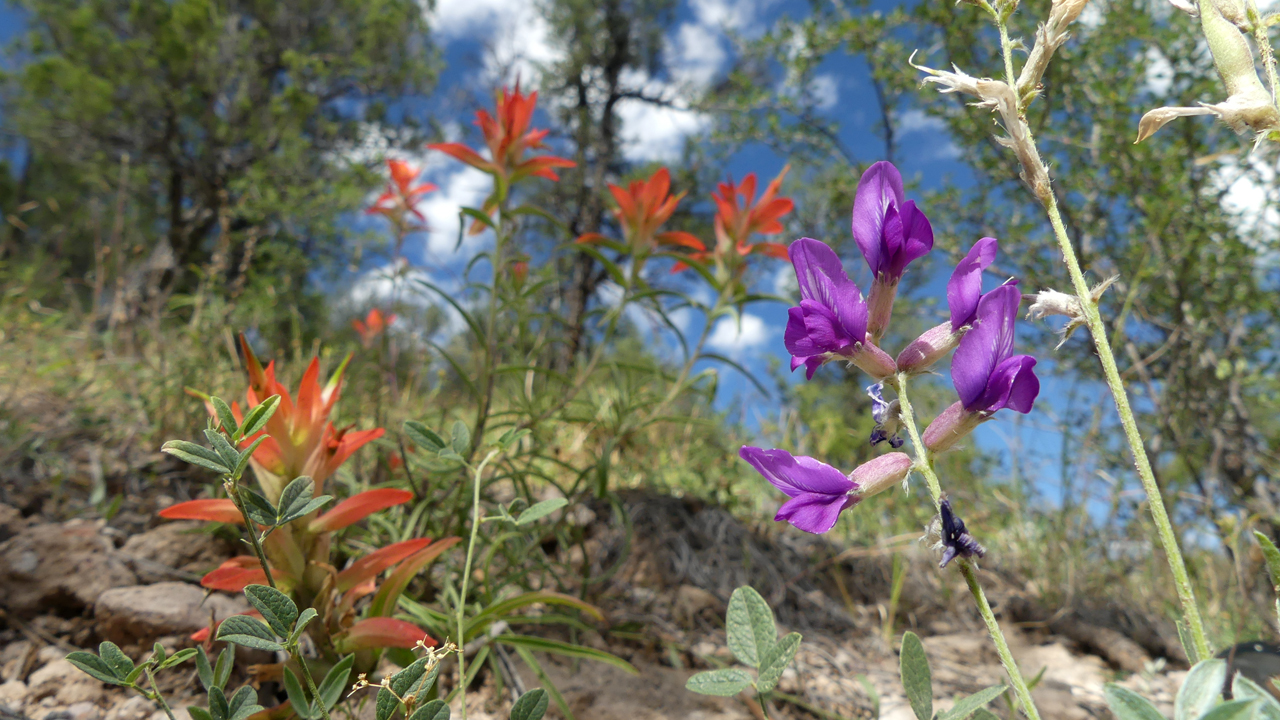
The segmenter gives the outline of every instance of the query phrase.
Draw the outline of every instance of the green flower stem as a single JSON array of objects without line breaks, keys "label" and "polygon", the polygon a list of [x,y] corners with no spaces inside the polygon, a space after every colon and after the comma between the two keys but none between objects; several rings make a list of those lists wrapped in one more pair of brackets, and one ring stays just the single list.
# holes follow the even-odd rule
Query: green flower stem
[{"label": "green flower stem", "polygon": [[462,719],[466,720],[466,687],[465,654],[464,647],[466,642],[465,633],[465,620],[466,598],[478,533],[481,524],[480,507],[480,499],[482,474],[487,464],[498,454],[496,450],[488,453],[474,471],[473,509],[472,524],[463,571],[456,615],[459,675],[459,691]]},{"label": "green flower stem", "polygon": [[174,714],[160,692],[153,673],[149,666],[145,671],[153,692],[149,694],[149,698],[158,704],[166,714],[169,720],[175,720]]},{"label": "green flower stem", "polygon": [[[1032,720],[1039,720],[1039,714],[1027,684],[1024,679],[1009,648],[1008,644],[971,566],[967,559],[959,558],[958,564],[996,648],[996,650],[1028,717]],[[902,423],[907,430],[915,451],[915,469],[924,476],[935,507],[940,509],[942,494],[939,480],[932,464],[932,455],[924,445],[919,434],[907,390],[909,376],[903,372],[897,376],[896,383]]]},{"label": "green flower stem", "polygon": [[306,661],[295,644],[290,650],[291,654],[298,660],[303,676],[314,702],[319,709],[324,720],[331,720],[330,715],[319,693]]},{"label": "green flower stem", "polygon": [[278,589],[270,568],[267,558],[257,535],[255,528],[256,523],[250,518],[243,500],[239,495],[237,478],[227,477],[224,483],[224,487],[239,511],[246,525],[246,529],[250,542],[261,565],[270,588]]}]

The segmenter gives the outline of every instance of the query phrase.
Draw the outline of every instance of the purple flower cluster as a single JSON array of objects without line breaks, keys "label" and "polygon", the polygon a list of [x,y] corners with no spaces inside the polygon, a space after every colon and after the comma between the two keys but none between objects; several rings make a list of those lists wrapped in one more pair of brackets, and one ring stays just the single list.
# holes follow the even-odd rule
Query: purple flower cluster
[{"label": "purple flower cluster", "polygon": [[[841,359],[871,375],[877,382],[868,388],[875,427],[870,438],[872,445],[887,441],[894,448],[900,448],[898,400],[886,401],[882,393],[885,384],[897,388],[897,377],[921,373],[952,352],[951,375],[959,400],[936,418],[922,434],[923,449],[937,454],[950,448],[977,426],[1005,407],[1023,413],[1030,412],[1039,390],[1032,356],[1013,354],[1015,322],[1021,296],[1014,279],[984,294],[981,275],[993,264],[999,249],[997,239],[986,237],[975,243],[953,272],[946,288],[950,320],[928,330],[892,359],[878,344],[888,327],[897,287],[909,264],[930,252],[934,240],[931,224],[914,202],[905,200],[901,175],[891,163],[877,162],[861,176],[854,203],[851,232],[873,275],[871,294],[866,300],[834,251],[821,241],[801,237],[788,250],[796,275],[802,302],[790,309],[783,341],[792,358],[792,370],[804,365],[808,379],[825,363]],[[775,517],[808,532],[823,533],[833,528],[841,512],[907,478],[914,463],[905,453],[891,452],[864,463],[847,476],[831,466],[809,457],[795,457],[784,450],[743,447],[740,455],[789,498]],[[955,556],[981,556],[982,551],[944,500],[942,515],[947,562]]]}]

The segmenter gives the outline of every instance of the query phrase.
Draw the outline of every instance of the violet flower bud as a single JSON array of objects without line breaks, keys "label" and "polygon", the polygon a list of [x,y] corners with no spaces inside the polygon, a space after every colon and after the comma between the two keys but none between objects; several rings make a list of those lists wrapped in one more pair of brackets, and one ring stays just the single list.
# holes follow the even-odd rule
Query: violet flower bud
[{"label": "violet flower bud", "polygon": [[867,307],[857,286],[848,276],[835,252],[822,242],[808,238],[801,238],[790,245],[788,251],[795,270],[802,299],[800,305],[790,309],[784,336],[784,344],[793,357],[791,365],[792,370],[804,364],[807,378],[811,378],[818,367],[836,358],[844,358],[877,379],[883,379],[897,372],[893,359],[866,339]]},{"label": "violet flower bud", "polygon": [[979,302],[972,328],[961,339],[952,362],[952,379],[960,400],[942,413],[926,429],[921,440],[929,450],[936,453],[945,451],[999,410],[1007,407],[1022,413],[1029,413],[1039,390],[1039,383],[1034,373],[1035,358],[1025,355],[1013,356],[1014,326],[1022,294],[1013,285],[1004,285],[983,296]]},{"label": "violet flower bud", "polygon": [[874,276],[868,301],[869,315],[867,333],[876,342],[888,326],[898,284],[908,264],[927,253],[933,246],[933,231],[927,218],[912,201],[905,201],[901,174],[890,162],[881,161],[870,166],[861,177],[857,188],[852,216],[852,233]]},{"label": "violet flower bud", "polygon": [[923,372],[955,349],[973,322],[981,298],[982,274],[993,262],[998,251],[997,239],[985,237],[974,244],[964,259],[959,262],[947,285],[947,294],[950,313],[950,322],[941,324],[928,330],[902,350],[895,361],[899,371],[914,374]]},{"label": "violet flower bud", "polygon": [[943,552],[939,567],[944,568],[956,557],[969,558],[985,556],[985,548],[974,539],[968,532],[963,521],[954,513],[948,498],[943,497],[940,504],[940,542]]},{"label": "violet flower bud", "polygon": [[863,464],[847,477],[835,468],[810,457],[796,457],[784,450],[743,446],[739,454],[767,480],[790,498],[778,510],[774,520],[788,522],[799,529],[816,534],[825,533],[833,528],[841,512],[856,505],[865,497],[881,492],[903,480],[910,471],[912,460],[904,453],[890,453]]}]

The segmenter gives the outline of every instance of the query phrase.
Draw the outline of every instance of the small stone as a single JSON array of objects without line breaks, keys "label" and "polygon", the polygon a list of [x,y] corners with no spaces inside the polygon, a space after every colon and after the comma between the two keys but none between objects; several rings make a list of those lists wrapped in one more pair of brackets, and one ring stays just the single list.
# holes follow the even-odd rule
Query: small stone
[{"label": "small stone", "polygon": [[[190,714],[185,707],[173,707],[172,709],[174,720],[191,720]],[[148,720],[168,720],[168,717],[163,710],[159,710],[151,715]]]},{"label": "small stone", "polygon": [[234,554],[234,549],[228,542],[202,531],[207,523],[192,521],[178,521],[164,524],[128,539],[121,550],[142,583],[156,583],[196,575],[203,575]]},{"label": "small stone", "polygon": [[249,611],[249,605],[241,598],[234,598],[215,592],[206,598],[203,588],[180,582],[164,582],[151,585],[114,588],[100,594],[95,607],[95,616],[102,636],[121,645],[137,643],[148,647],[156,638],[171,635],[186,636],[208,626],[211,615],[218,620]]},{"label": "small stone", "polygon": [[146,720],[152,713],[154,709],[154,704],[140,696],[135,695],[130,697],[122,703],[113,707],[107,712],[105,720]]},{"label": "small stone", "polygon": [[58,659],[33,672],[29,677],[28,684],[31,700],[40,700],[56,696],[59,703],[64,705],[76,702],[95,701],[101,698],[104,692],[102,683],[85,674],[65,659]]},{"label": "small stone", "polygon": [[102,714],[101,710],[96,704],[89,702],[78,702],[69,706],[66,711],[70,717],[70,720],[98,720]]},{"label": "small stone", "polygon": [[19,680],[11,680],[0,685],[0,705],[8,708],[16,712],[22,707],[28,695],[28,689],[27,684]]},{"label": "small stone", "polygon": [[102,592],[110,588],[134,584],[137,580],[110,540],[102,535],[92,525],[73,521],[65,524],[46,524],[27,527],[0,545],[0,606],[18,617],[31,617],[57,610],[75,614],[92,604]]}]

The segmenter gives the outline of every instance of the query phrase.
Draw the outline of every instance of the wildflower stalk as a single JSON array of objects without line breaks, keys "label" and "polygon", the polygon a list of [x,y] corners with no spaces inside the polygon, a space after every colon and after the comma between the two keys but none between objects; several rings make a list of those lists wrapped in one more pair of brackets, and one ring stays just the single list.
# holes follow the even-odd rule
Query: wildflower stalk
[{"label": "wildflower stalk", "polygon": [[474,470],[472,524],[462,576],[456,615],[459,676],[458,691],[460,695],[461,713],[463,720],[466,718],[466,693],[465,650],[465,622],[466,598],[478,533],[481,522],[480,511],[481,479],[486,465],[499,453],[495,450],[489,453]]},{"label": "wildflower stalk", "polygon": [[1155,477],[1110,344],[1097,302],[1087,283],[1064,224],[1052,187],[1052,182],[1040,156],[1029,125],[1023,114],[1022,101],[1017,92],[1011,63],[1012,47],[1003,18],[983,0],[983,7],[991,13],[1000,31],[1001,42],[1015,113],[1002,113],[1006,125],[1017,124],[1020,128],[1006,127],[1017,144],[1015,153],[1023,167],[1023,175],[1046,211],[1083,314],[1083,319],[1091,334],[1127,440],[1134,458],[1135,466],[1147,497],[1159,539],[1167,557],[1196,654],[1203,659],[1212,656],[1182,553]]},{"label": "wildflower stalk", "polygon": [[[1040,716],[1031,696],[1030,690],[1019,669],[989,603],[968,559],[960,557],[957,562],[995,646],[1002,663],[1013,685],[1014,690],[1030,720],[1039,720]],[[915,454],[915,468],[923,475],[935,506],[940,510],[942,498],[940,482],[932,464],[932,454],[925,446],[918,431],[907,390],[909,374],[899,373],[895,382],[900,408],[900,418],[910,437]]]},{"label": "wildflower stalk", "polygon": [[255,529],[256,523],[250,518],[243,500],[238,491],[238,477],[228,476],[224,483],[224,487],[239,511],[245,523],[249,541],[261,565],[270,588],[278,589],[274,579],[265,553],[259,540]]},{"label": "wildflower stalk", "polygon": [[296,644],[291,650],[297,660],[302,672],[305,681],[313,699],[315,704],[320,710],[323,720],[331,720],[329,712],[325,706],[325,702],[321,697],[307,664],[306,660],[297,649]]}]

